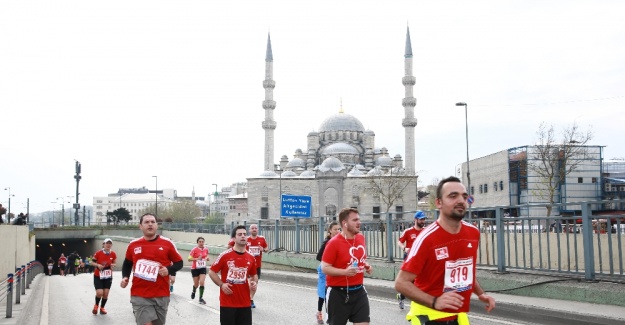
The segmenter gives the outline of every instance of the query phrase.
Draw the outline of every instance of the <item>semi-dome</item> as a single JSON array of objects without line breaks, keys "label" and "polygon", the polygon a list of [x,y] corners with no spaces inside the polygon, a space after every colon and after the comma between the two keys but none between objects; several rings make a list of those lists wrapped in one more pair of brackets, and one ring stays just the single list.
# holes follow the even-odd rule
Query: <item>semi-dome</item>
[{"label": "semi-dome", "polygon": [[287,163],[286,168],[297,168],[302,167],[300,168],[305,168],[305,161],[299,158],[295,158],[293,159]]},{"label": "semi-dome", "polygon": [[364,176],[365,174],[355,166],[351,169],[351,171],[346,175],[349,177],[351,177]]},{"label": "semi-dome", "polygon": [[327,118],[323,121],[319,129],[319,132],[338,131],[353,131],[364,132],[365,130],[364,126],[358,119],[353,116],[349,114],[343,113],[338,113]]},{"label": "semi-dome", "polygon": [[299,177],[304,178],[314,178],[316,174],[314,171],[310,170],[305,170],[307,171],[302,172]]},{"label": "semi-dome", "polygon": [[350,154],[354,154],[358,155],[359,153],[357,149],[350,145],[346,143],[338,142],[340,143],[335,143],[323,149],[323,154],[327,155]]},{"label": "semi-dome", "polygon": [[383,175],[383,171],[377,166],[376,166],[367,173],[367,176],[381,176]]},{"label": "semi-dome", "polygon": [[262,177],[275,177],[279,176],[274,172],[269,170],[267,170],[265,171],[258,176]]},{"label": "semi-dome", "polygon": [[337,172],[341,171],[341,170],[345,169],[344,165],[343,164],[340,160],[334,157],[330,157],[326,159],[325,159],[319,167],[319,171],[326,172],[331,170]]},{"label": "semi-dome", "polygon": [[297,174],[295,172],[291,171],[286,171],[281,174],[281,177],[285,178],[288,177],[297,177]]}]

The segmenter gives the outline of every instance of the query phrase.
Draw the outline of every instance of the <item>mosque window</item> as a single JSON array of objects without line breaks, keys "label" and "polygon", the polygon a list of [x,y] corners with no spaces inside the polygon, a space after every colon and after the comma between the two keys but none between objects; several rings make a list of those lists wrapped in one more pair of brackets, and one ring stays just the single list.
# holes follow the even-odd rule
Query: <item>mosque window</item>
[{"label": "mosque window", "polygon": [[395,207],[396,214],[396,218],[399,219],[403,219],[403,206],[399,206],[399,205]]},{"label": "mosque window", "polygon": [[310,197],[311,193],[311,189],[310,186],[306,186],[304,189],[304,191],[305,195],[309,195]]},{"label": "mosque window", "polygon": [[378,206],[373,206],[373,219],[380,219],[380,207]]},{"label": "mosque window", "polygon": [[357,185],[353,185],[352,188],[352,195],[355,197],[359,196],[359,186]]},{"label": "mosque window", "polygon": [[263,198],[267,198],[268,196],[268,189],[265,185],[262,190],[262,193],[261,194]]}]

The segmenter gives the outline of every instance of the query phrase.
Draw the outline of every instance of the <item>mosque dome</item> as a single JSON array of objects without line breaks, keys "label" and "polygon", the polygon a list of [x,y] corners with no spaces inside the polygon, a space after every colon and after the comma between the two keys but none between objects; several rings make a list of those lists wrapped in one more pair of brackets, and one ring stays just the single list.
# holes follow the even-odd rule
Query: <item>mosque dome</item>
[{"label": "mosque dome", "polygon": [[367,176],[382,176],[383,174],[382,170],[377,166],[376,167],[370,170],[367,174]]},{"label": "mosque dome", "polygon": [[345,169],[344,165],[343,164],[340,160],[334,157],[330,157],[326,159],[325,159],[319,167],[319,171],[326,172],[331,170],[337,172],[341,171],[341,170]]},{"label": "mosque dome", "polygon": [[262,177],[278,177],[278,176],[275,172],[268,170],[265,171],[258,176]]},{"label": "mosque dome", "polygon": [[310,131],[312,132],[308,133],[309,138],[311,136],[318,136],[319,134],[319,133],[315,131]]},{"label": "mosque dome", "polygon": [[351,171],[346,175],[349,177],[353,177],[364,176],[365,174],[355,166],[351,169]]},{"label": "mosque dome", "polygon": [[314,171],[310,170],[306,170],[300,174],[300,178],[314,178],[316,174]]},{"label": "mosque dome", "polygon": [[323,121],[319,129],[319,132],[338,131],[353,131],[364,132],[365,130],[364,126],[358,119],[353,116],[349,114],[343,113],[338,113],[327,118]]},{"label": "mosque dome", "polygon": [[335,143],[323,149],[323,154],[326,155],[351,154],[353,154],[358,155],[359,153],[357,149],[350,145],[346,143],[338,142],[340,143]]},{"label": "mosque dome", "polygon": [[299,158],[293,158],[292,160],[287,163],[286,168],[305,168],[305,161]]},{"label": "mosque dome", "polygon": [[286,171],[281,174],[282,179],[283,178],[292,177],[297,177],[297,174],[295,172],[291,171]]},{"label": "mosque dome", "polygon": [[388,167],[393,165],[393,159],[387,156],[382,156],[378,158],[377,157],[375,165],[376,164],[378,166]]},{"label": "mosque dome", "polygon": [[375,135],[374,131],[370,130],[366,130],[364,133],[365,135],[374,136],[375,136]]}]

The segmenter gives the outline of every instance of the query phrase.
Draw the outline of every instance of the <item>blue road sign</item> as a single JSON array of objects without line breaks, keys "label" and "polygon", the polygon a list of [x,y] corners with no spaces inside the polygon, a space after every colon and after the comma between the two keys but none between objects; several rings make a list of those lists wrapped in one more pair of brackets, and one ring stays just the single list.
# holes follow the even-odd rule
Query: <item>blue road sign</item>
[{"label": "blue road sign", "polygon": [[467,202],[470,204],[474,203],[474,198],[473,196],[470,196],[467,198]]},{"label": "blue road sign", "polygon": [[306,218],[311,218],[311,196],[282,195],[281,198],[281,217]]}]

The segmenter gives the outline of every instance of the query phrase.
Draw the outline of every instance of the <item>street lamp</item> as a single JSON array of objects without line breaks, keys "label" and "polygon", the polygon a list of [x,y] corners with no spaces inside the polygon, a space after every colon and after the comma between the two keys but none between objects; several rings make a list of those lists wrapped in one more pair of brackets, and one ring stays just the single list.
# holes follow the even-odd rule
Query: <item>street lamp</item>
[{"label": "street lamp", "polygon": [[61,199],[62,212],[61,217],[61,225],[63,228],[64,224],[64,201],[63,197],[57,197],[56,200],[57,200],[56,203],[58,203],[58,200]]},{"label": "street lamp", "polygon": [[[473,193],[472,193],[470,177],[469,156],[469,151],[468,130],[468,119],[467,104],[464,102],[459,102],[455,104],[457,105],[455,106],[464,106],[465,110],[465,116],[466,148],[466,153],[467,159],[466,157],[467,167],[467,176],[468,190],[469,196],[472,196]],[[471,203],[468,204],[471,205]]]},{"label": "street lamp", "polygon": [[10,224],[11,212],[11,197],[15,195],[11,195],[11,189],[12,188],[8,187],[3,190],[8,190],[9,195],[8,196],[8,208],[7,221],[7,225]]},{"label": "street lamp", "polygon": [[211,184],[215,186],[214,199],[215,212],[219,213],[217,207],[217,201],[218,189],[218,185],[213,183],[214,184]]},{"label": "street lamp", "polygon": [[155,188],[156,186],[155,193],[155,217],[158,218],[157,213],[158,215],[158,176],[151,176],[155,178]]}]

